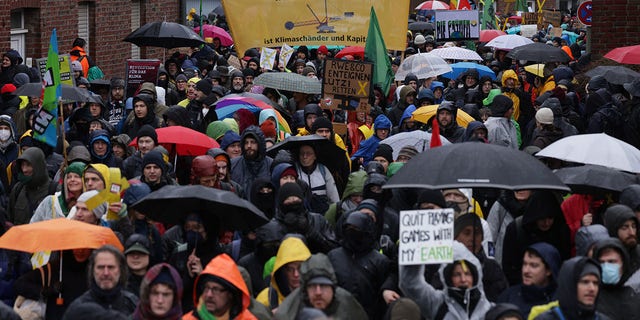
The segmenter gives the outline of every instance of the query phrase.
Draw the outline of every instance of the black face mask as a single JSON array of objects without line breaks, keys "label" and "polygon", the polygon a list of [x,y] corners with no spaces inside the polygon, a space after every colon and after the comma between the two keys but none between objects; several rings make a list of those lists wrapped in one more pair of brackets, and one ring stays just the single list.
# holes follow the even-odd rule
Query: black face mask
[{"label": "black face mask", "polygon": [[196,248],[198,244],[202,243],[204,239],[200,233],[196,231],[194,231],[190,230],[186,232],[186,239],[188,246],[189,250],[192,250]]},{"label": "black face mask", "polygon": [[276,256],[279,248],[280,243],[277,241],[273,241],[269,242],[266,242],[257,247],[256,253],[260,260],[265,261],[269,259],[274,256]]},{"label": "black face mask", "polygon": [[344,234],[344,240],[343,244],[345,248],[354,253],[365,253],[373,249],[373,245],[375,241],[373,234],[368,233],[353,229],[347,229]]},{"label": "black face mask", "polygon": [[168,80],[158,80],[157,82],[157,86],[164,88],[167,88],[168,82]]}]

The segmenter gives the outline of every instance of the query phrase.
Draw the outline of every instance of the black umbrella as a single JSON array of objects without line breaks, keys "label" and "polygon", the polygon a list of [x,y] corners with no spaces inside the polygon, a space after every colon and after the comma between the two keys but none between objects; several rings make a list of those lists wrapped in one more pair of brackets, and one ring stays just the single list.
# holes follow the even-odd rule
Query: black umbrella
[{"label": "black umbrella", "polygon": [[627,186],[638,183],[638,181],[635,175],[606,167],[594,165],[582,165],[584,166],[569,167],[558,169],[554,171],[561,181],[571,188],[574,193],[585,194],[595,194],[605,192],[620,192]]},{"label": "black umbrella", "polygon": [[283,141],[273,146],[267,150],[267,154],[272,157],[276,155],[279,150],[289,150],[296,156],[301,146],[308,145],[312,146],[316,153],[317,161],[325,165],[331,172],[335,172],[342,176],[344,173],[345,168],[348,176],[348,163],[346,157],[345,150],[339,147],[333,142],[321,136],[313,134],[314,135],[296,136],[292,136],[287,138]]},{"label": "black umbrella", "polygon": [[532,43],[516,47],[507,54],[507,57],[519,60],[525,60],[535,62],[568,62],[570,58],[562,49],[541,43],[535,42]]},{"label": "black umbrella", "polygon": [[399,170],[383,188],[426,188],[435,189],[458,188],[495,188],[512,190],[531,189],[547,189],[569,191],[568,187],[563,184],[543,163],[525,152],[501,146],[476,142],[467,142],[447,145],[427,150],[414,157]]},{"label": "black umbrella", "polygon": [[640,78],[640,73],[626,67],[622,66],[598,66],[585,73],[585,75],[591,78],[595,76],[600,75],[604,77],[609,83],[621,85],[627,83],[631,83],[635,79]]},{"label": "black umbrella", "polygon": [[427,33],[431,33],[434,31],[434,27],[432,23],[428,22],[420,21],[416,22],[413,22],[408,24],[408,29],[412,31],[424,31]]},{"label": "black umbrella", "polygon": [[[61,84],[61,99],[63,100],[81,102],[86,102],[90,101],[91,92],[83,88],[76,87],[65,84]],[[41,83],[28,83],[23,85],[14,92],[14,95],[20,96],[41,97],[43,88]]]},{"label": "black umbrella", "polygon": [[170,224],[178,224],[191,213],[199,213],[206,225],[214,224],[233,230],[252,230],[270,221],[261,211],[248,201],[241,198],[232,192],[197,185],[181,186],[169,185],[151,193],[131,206],[131,208],[143,213],[152,220]]},{"label": "black umbrella", "polygon": [[171,22],[151,22],[137,29],[128,35],[123,41],[130,42],[140,47],[145,46],[162,47],[167,49],[181,47],[195,47],[205,43],[203,39],[194,31],[190,28],[182,24]]}]

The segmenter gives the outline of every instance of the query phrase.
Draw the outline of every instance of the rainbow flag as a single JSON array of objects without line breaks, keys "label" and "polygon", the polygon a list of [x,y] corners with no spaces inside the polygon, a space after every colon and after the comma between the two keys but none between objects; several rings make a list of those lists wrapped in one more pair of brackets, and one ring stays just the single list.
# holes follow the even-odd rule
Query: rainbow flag
[{"label": "rainbow flag", "polygon": [[50,41],[46,66],[46,70],[43,76],[43,88],[42,106],[38,111],[33,125],[34,131],[34,139],[41,141],[55,148],[57,143],[58,104],[61,96],[61,90],[60,67],[56,29],[53,29]]}]

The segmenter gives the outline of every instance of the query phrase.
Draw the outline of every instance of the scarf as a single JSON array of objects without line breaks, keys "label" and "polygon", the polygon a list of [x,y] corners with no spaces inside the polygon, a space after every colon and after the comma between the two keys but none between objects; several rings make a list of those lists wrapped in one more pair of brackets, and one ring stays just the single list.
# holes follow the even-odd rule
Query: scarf
[{"label": "scarf", "polygon": [[212,314],[206,309],[206,304],[202,302],[199,305],[199,307],[197,309],[198,316],[203,320],[216,320],[216,317]]}]

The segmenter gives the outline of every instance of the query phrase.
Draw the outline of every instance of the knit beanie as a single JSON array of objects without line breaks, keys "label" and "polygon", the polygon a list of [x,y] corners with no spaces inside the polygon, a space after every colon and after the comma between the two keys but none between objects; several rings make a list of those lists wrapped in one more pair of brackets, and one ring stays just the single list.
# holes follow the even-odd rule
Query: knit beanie
[{"label": "knit beanie", "polygon": [[74,162],[73,162],[64,170],[65,175],[69,173],[75,173],[81,176],[82,176],[86,166],[86,164],[82,162],[78,161]]},{"label": "knit beanie", "polygon": [[585,263],[583,269],[581,270],[579,278],[581,278],[587,275],[592,275],[596,276],[599,280],[601,278],[601,274],[600,270],[596,264],[594,263]]},{"label": "knit beanie", "polygon": [[226,151],[227,148],[232,144],[237,142],[241,142],[241,137],[235,132],[231,130],[228,130],[224,135],[220,144],[220,148]]},{"label": "knit beanie", "polygon": [[188,79],[187,79],[186,75],[182,74],[178,74],[176,77],[176,82],[178,81],[182,81],[187,82]]},{"label": "knit beanie", "polygon": [[296,178],[297,180],[298,176],[297,172],[294,167],[290,167],[286,169],[282,172],[280,178],[287,176],[292,176]]},{"label": "knit beanie", "polygon": [[513,108],[513,102],[509,97],[502,95],[497,95],[493,100],[493,101],[489,106],[490,111],[491,109],[491,116],[494,117],[502,117],[509,109]]},{"label": "knit beanie", "polygon": [[403,147],[402,147],[398,154],[398,156],[405,156],[410,158],[410,159],[417,155],[418,153],[417,149],[415,147],[408,145]]},{"label": "knit beanie", "polygon": [[554,119],[553,111],[551,109],[544,107],[546,108],[541,108],[536,112],[535,117],[536,121],[537,121],[541,124],[552,124]]},{"label": "knit beanie", "polygon": [[318,129],[323,128],[330,129],[333,133],[333,125],[331,121],[328,118],[324,117],[318,117],[313,123],[311,129],[312,133],[315,133]]},{"label": "knit beanie", "polygon": [[288,198],[292,196],[297,197],[301,199],[304,199],[304,193],[302,189],[298,183],[288,182],[281,186],[279,191],[278,194],[278,205],[280,205]]},{"label": "knit beanie", "polygon": [[[99,221],[102,217],[107,211],[108,209],[108,204],[105,200],[103,202],[99,204],[94,208],[89,208]],[[81,202],[85,203],[89,201],[91,199],[99,194],[99,191],[95,190],[91,190],[83,193],[78,197],[77,202]]]},{"label": "knit beanie", "polygon": [[163,174],[166,170],[166,165],[161,152],[154,149],[154,150],[149,151],[148,153],[144,155],[142,163],[142,167],[143,169],[149,164],[155,164],[159,167],[160,167],[163,172]]},{"label": "knit beanie", "polygon": [[148,125],[143,125],[138,131],[137,135],[137,139],[139,139],[142,137],[151,137],[154,142],[155,145],[158,145],[158,138],[157,134],[155,130],[152,126]]},{"label": "knit beanie", "polygon": [[379,156],[380,156],[386,159],[389,163],[393,162],[393,151],[392,147],[386,144],[380,144],[377,149],[373,156],[373,160],[374,159]]},{"label": "knit beanie", "polygon": [[466,213],[468,214],[463,214],[458,217],[454,222],[454,239],[468,226],[476,226],[482,234],[482,224],[479,217],[473,213]]},{"label": "knit beanie", "polygon": [[379,209],[378,208],[378,202],[374,199],[364,199],[358,205],[355,210],[368,209],[375,213],[377,213]]},{"label": "knit beanie", "polygon": [[212,84],[207,79],[203,79],[199,81],[198,81],[195,86],[197,90],[201,91],[207,95],[211,94],[212,92]]},{"label": "knit beanie", "polygon": [[192,162],[191,169],[191,175],[193,179],[209,176],[213,176],[217,174],[217,169],[216,165],[215,160],[212,156],[208,155],[202,155],[194,158]]},{"label": "knit beanie", "polygon": [[446,202],[443,195],[441,191],[437,190],[425,189],[419,195],[417,200],[417,204],[419,205],[423,203],[431,203],[437,205],[442,208],[446,208]]}]

